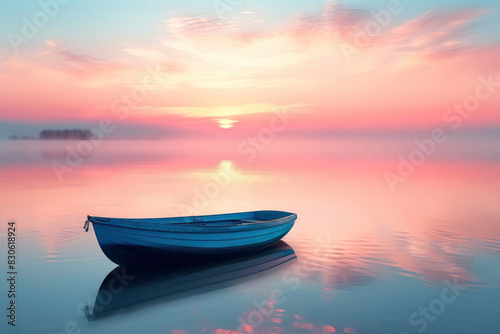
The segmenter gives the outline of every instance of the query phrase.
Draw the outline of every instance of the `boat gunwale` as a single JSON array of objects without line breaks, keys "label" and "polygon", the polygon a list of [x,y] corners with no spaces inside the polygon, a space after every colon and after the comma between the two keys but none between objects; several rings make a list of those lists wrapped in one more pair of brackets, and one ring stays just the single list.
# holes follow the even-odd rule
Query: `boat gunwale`
[{"label": "boat gunwale", "polygon": [[[209,215],[204,215],[180,217],[150,218],[113,218],[93,216],[87,216],[88,221],[94,224],[98,224],[117,227],[151,231],[179,233],[232,233],[236,232],[263,229],[292,222],[297,219],[297,214],[285,211],[271,210],[260,210],[256,211]],[[219,226],[201,225],[184,225],[189,224],[203,223],[203,221],[197,222],[196,221],[190,222],[169,223],[155,222],[149,222],[144,220],[156,219],[160,220],[165,219],[195,218],[215,216],[228,216],[238,214],[248,214],[257,212],[269,212],[286,213],[286,216],[270,220],[266,220],[250,223],[244,223],[232,225]],[[126,225],[118,223],[113,223],[113,220],[120,221],[127,223],[138,223],[152,225],[150,227]],[[110,221],[95,221],[92,219],[106,219]],[[155,225],[159,225],[163,228],[155,228]],[[219,220],[224,222],[224,219]]]}]

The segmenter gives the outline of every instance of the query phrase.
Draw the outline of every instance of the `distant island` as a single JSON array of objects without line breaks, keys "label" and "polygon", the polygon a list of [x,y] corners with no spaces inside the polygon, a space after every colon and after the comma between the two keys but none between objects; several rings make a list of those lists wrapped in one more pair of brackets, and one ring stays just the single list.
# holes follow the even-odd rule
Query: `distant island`
[{"label": "distant island", "polygon": [[88,140],[94,137],[93,133],[89,130],[75,129],[70,130],[42,130],[39,135],[39,140],[50,140],[54,139],[59,140]]},{"label": "distant island", "polygon": [[32,140],[36,139],[43,140],[88,140],[94,138],[94,134],[90,130],[78,129],[71,129],[59,130],[45,129],[47,130],[42,130],[39,134],[38,138],[33,136],[28,136],[22,135],[24,136],[13,135],[9,136],[9,140]]},{"label": "distant island", "polygon": [[20,135],[12,135],[7,138],[10,140],[34,140],[38,139],[38,138],[34,136]]}]

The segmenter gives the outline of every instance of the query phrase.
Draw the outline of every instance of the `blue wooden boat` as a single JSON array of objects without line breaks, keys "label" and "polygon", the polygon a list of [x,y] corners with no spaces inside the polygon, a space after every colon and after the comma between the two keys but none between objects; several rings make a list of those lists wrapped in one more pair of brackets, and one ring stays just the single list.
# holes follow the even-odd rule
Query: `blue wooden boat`
[{"label": "blue wooden boat", "polygon": [[294,213],[279,211],[255,211],[249,212],[186,217],[130,219],[88,216],[84,228],[88,231],[89,224],[92,223],[99,244],[102,250],[109,259],[118,264],[123,264],[143,261],[166,260],[168,256],[185,256],[190,257],[224,255],[257,250],[271,245],[282,239],[292,228],[297,217]]},{"label": "blue wooden boat", "polygon": [[225,288],[246,282],[251,279],[269,274],[292,263],[297,258],[294,251],[284,240],[262,250],[241,255],[226,256],[222,259],[212,259],[208,261],[182,261],[177,259],[167,264],[145,268],[139,268],[132,266],[118,266],[107,275],[100,286],[93,309],[88,306],[85,310],[88,322],[145,308],[149,306],[168,302]]}]

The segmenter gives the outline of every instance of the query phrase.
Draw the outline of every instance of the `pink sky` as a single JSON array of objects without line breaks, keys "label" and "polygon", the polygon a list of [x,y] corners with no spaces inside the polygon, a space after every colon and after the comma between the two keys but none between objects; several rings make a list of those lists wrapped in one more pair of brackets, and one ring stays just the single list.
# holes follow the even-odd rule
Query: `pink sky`
[{"label": "pink sky", "polygon": [[[243,12],[228,19],[211,16],[169,16],[155,23],[155,35],[146,43],[112,41],[87,45],[56,38],[46,38],[26,52],[15,55],[7,53],[0,56],[1,81],[7,83],[0,91],[0,116],[2,121],[35,122],[85,122],[96,123],[103,118],[110,118],[124,123],[183,128],[211,132],[247,130],[259,126],[268,120],[275,109],[284,107],[296,116],[292,129],[311,131],[344,128],[428,128],[447,125],[443,118],[448,108],[474,94],[482,76],[500,83],[500,45],[496,43],[475,43],[472,33],[487,11],[476,9],[430,10],[405,21],[396,20],[376,34],[364,34],[370,45],[358,48],[359,34],[374,17],[366,13],[327,3],[316,14],[290,18],[278,24],[262,26],[264,20],[258,12]],[[493,91],[463,122],[465,127],[500,125],[500,93]],[[115,103],[151,78],[148,69],[161,69],[157,77],[159,82],[142,100],[134,102],[134,107],[126,117],[119,119],[116,109],[124,103]]]}]

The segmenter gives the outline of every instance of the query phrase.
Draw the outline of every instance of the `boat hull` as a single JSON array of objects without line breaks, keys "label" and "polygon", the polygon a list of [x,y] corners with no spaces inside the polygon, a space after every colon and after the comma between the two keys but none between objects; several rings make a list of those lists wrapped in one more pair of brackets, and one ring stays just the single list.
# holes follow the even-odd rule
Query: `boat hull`
[{"label": "boat hull", "polygon": [[[214,222],[206,222],[209,226],[202,227],[180,224],[176,225],[164,224],[159,228],[137,228],[137,224],[133,226],[121,226],[120,221],[116,222],[111,221],[102,223],[97,220],[92,221],[97,240],[104,254],[112,261],[118,264],[127,264],[145,261],[150,262],[167,261],[171,258],[184,257],[188,258],[210,256],[218,256],[255,251],[272,245],[282,239],[292,228],[295,222],[296,214],[292,216],[287,216],[281,219],[276,219],[269,222],[265,221],[255,224],[243,224],[228,227],[220,226],[210,226]],[[209,216],[203,216],[207,221]]]}]

